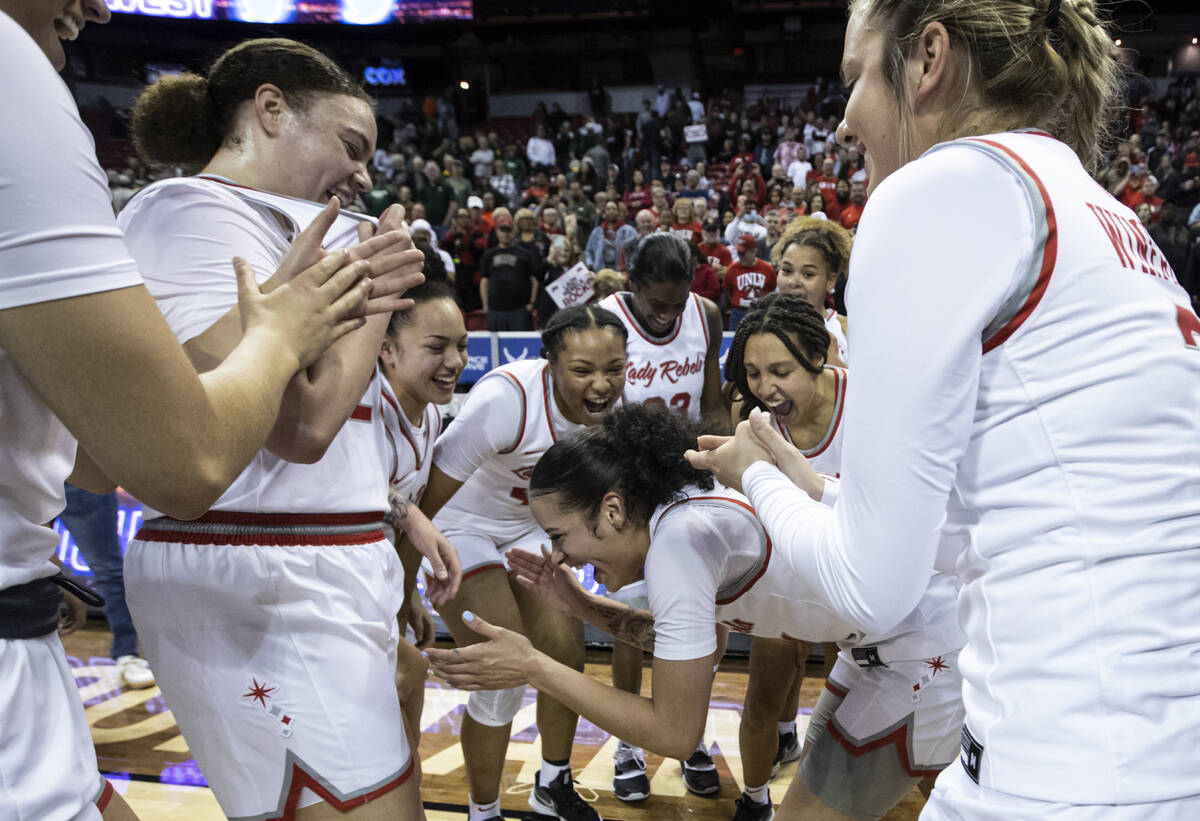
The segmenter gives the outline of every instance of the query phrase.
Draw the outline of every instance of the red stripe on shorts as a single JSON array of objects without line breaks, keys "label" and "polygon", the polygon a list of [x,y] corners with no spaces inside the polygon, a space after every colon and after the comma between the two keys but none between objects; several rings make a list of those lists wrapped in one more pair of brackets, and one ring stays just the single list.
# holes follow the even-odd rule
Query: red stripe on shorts
[{"label": "red stripe on shorts", "polygon": [[293,763],[292,779],[282,814],[265,819],[265,821],[294,821],[298,803],[303,789],[307,788],[318,795],[337,810],[344,813],[354,808],[368,803],[390,792],[404,784],[413,775],[415,764],[415,755],[410,753],[408,765],[397,777],[372,791],[356,797],[344,800],[340,799],[303,769],[297,763]]},{"label": "red stripe on shorts", "polygon": [[95,805],[102,814],[107,807],[114,793],[114,788],[111,783],[107,779],[103,779],[104,785],[99,797],[95,800]]},{"label": "red stripe on shorts", "polygon": [[940,773],[941,769],[918,769],[913,767],[908,757],[907,746],[907,724],[899,727],[888,735],[867,743],[860,745],[849,739],[836,724],[833,716],[827,723],[827,729],[831,737],[838,741],[850,754],[856,757],[863,755],[871,751],[890,745],[894,746],[902,766],[911,778],[922,778],[928,776],[935,776]]}]

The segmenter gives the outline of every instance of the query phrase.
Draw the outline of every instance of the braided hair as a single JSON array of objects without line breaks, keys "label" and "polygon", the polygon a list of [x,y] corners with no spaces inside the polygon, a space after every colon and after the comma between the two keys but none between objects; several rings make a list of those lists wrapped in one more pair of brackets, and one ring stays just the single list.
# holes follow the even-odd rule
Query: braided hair
[{"label": "braided hair", "polygon": [[741,417],[746,419],[754,408],[767,409],[750,389],[745,366],[745,348],[750,337],[757,334],[770,333],[775,335],[804,369],[815,375],[822,373],[830,342],[830,336],[821,313],[802,297],[788,294],[773,293],[756,302],[743,318],[734,335],[726,361],[724,379],[734,385],[736,395],[742,400]]},{"label": "braided hair", "polygon": [[657,507],[682,498],[681,490],[692,483],[708,491],[715,486],[710,472],[695,469],[684,457],[685,450],[695,447],[698,429],[687,419],[661,405],[634,403],[615,408],[606,416],[602,425],[578,429],[554,443],[540,458],[531,475],[529,494],[534,497],[556,493],[561,494],[563,510],[582,511],[590,522],[598,515],[604,495],[613,489],[621,493],[631,520],[646,523]]},{"label": "braided hair", "polygon": [[566,308],[555,312],[547,322],[541,333],[542,346],[541,357],[554,362],[564,346],[564,338],[567,334],[608,327],[613,329],[622,339],[623,345],[628,339],[628,330],[622,321],[612,312],[594,305],[584,305]]}]

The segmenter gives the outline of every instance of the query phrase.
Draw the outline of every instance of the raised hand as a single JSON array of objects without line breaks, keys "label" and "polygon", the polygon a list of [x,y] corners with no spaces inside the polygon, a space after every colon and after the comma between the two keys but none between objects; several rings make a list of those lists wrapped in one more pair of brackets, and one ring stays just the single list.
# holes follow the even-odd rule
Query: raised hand
[{"label": "raised hand", "polygon": [[539,555],[515,547],[506,554],[510,573],[519,584],[533,591],[557,609],[569,614],[577,615],[577,609],[588,595],[571,569],[554,561],[544,545]]},{"label": "raised hand", "polygon": [[769,453],[772,460],[784,475],[816,501],[820,501],[824,490],[824,480],[812,467],[808,460],[799,449],[785,439],[771,423],[767,413],[756,407],[749,416],[750,430],[757,442]]},{"label": "raised hand", "polygon": [[749,466],[757,461],[771,462],[771,455],[759,442],[751,431],[748,420],[738,424],[734,437],[700,436],[698,442],[698,450],[687,450],[684,456],[694,468],[711,471],[718,481],[728,487],[741,491],[741,476]]}]

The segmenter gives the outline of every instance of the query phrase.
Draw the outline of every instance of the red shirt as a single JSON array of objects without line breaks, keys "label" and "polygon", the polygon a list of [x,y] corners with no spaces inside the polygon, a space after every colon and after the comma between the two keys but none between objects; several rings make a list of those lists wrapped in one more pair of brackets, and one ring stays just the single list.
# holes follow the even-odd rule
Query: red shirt
[{"label": "red shirt", "polygon": [[692,222],[681,224],[672,224],[668,230],[672,233],[678,235],[686,241],[693,241],[699,244],[703,238],[701,233],[702,227],[699,222],[693,220]]},{"label": "red shirt", "polygon": [[645,185],[640,189],[636,188],[632,188],[624,195],[623,200],[627,207],[631,220],[636,216],[637,211],[641,210],[648,207],[651,201],[651,190],[649,185]]},{"label": "red shirt", "polygon": [[852,229],[856,228],[866,203],[861,206],[851,202],[844,206],[841,210],[839,221],[842,226],[847,229]]},{"label": "red shirt", "polygon": [[776,271],[767,261],[757,259],[752,267],[744,266],[739,260],[728,267],[722,286],[723,290],[731,294],[731,303],[733,307],[748,308],[757,300],[776,290]]},{"label": "red shirt", "polygon": [[714,302],[718,299],[721,289],[721,283],[713,269],[707,262],[701,261],[694,273],[691,291]]},{"label": "red shirt", "polygon": [[714,268],[719,267],[728,268],[732,261],[732,255],[728,248],[719,242],[710,243],[702,243],[699,243],[699,251],[707,260],[708,264]]}]

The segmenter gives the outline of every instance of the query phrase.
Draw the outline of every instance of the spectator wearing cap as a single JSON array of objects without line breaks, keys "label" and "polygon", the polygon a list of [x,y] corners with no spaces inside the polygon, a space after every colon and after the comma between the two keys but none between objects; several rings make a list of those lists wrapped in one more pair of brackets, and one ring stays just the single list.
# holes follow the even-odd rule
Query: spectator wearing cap
[{"label": "spectator wearing cap", "polygon": [[585,248],[585,263],[590,270],[597,271],[603,268],[616,268],[622,248],[637,236],[635,228],[620,221],[618,204],[611,200],[604,203],[601,222],[590,233]]},{"label": "spectator wearing cap", "polygon": [[537,295],[538,282],[537,267],[529,252],[516,244],[516,227],[509,209],[501,207],[493,212],[498,244],[484,253],[480,268],[480,298],[483,310],[487,311],[487,330],[492,331],[525,331],[533,329],[532,313]]},{"label": "spectator wearing cap", "polygon": [[721,281],[704,255],[700,252],[698,244],[693,241],[689,241],[693,271],[693,277],[691,291],[718,304],[721,294]]},{"label": "spectator wearing cap", "polygon": [[456,268],[454,260],[448,252],[440,248],[438,240],[432,226],[425,219],[414,219],[410,225],[410,231],[414,244],[425,253],[436,253],[442,263],[446,277],[452,284],[455,280]]},{"label": "spectator wearing cap", "polygon": [[732,256],[728,247],[720,241],[721,227],[719,218],[715,216],[710,216],[702,224],[702,240],[698,247],[700,252],[707,260],[719,280],[723,282],[724,277],[728,268],[732,262]]},{"label": "spectator wearing cap", "polygon": [[776,273],[770,263],[758,258],[758,240],[753,234],[743,234],[737,239],[736,248],[739,258],[729,266],[723,281],[722,288],[729,295],[731,308],[729,331],[736,331],[738,325],[749,309],[758,299],[775,290],[776,284]]},{"label": "spectator wearing cap", "polygon": [[535,171],[549,171],[554,167],[556,160],[556,153],[553,143],[547,138],[545,126],[540,123],[536,127],[535,134],[529,138],[526,147],[526,155],[529,160],[531,168]]},{"label": "spectator wearing cap", "polygon": [[739,237],[745,234],[750,234],[757,240],[766,235],[766,230],[762,218],[757,210],[757,205],[753,199],[745,194],[737,197],[737,211],[733,219],[726,227],[724,236],[727,245],[734,248]]},{"label": "spectator wearing cap", "polygon": [[850,182],[849,203],[843,207],[838,220],[843,227],[849,230],[855,230],[858,224],[867,199],[865,182],[861,180],[854,180]]},{"label": "spectator wearing cap", "polygon": [[485,237],[490,234],[494,226],[491,213],[486,207],[484,200],[479,195],[473,195],[467,198],[467,206],[471,219],[471,224],[473,228],[480,231]]}]

